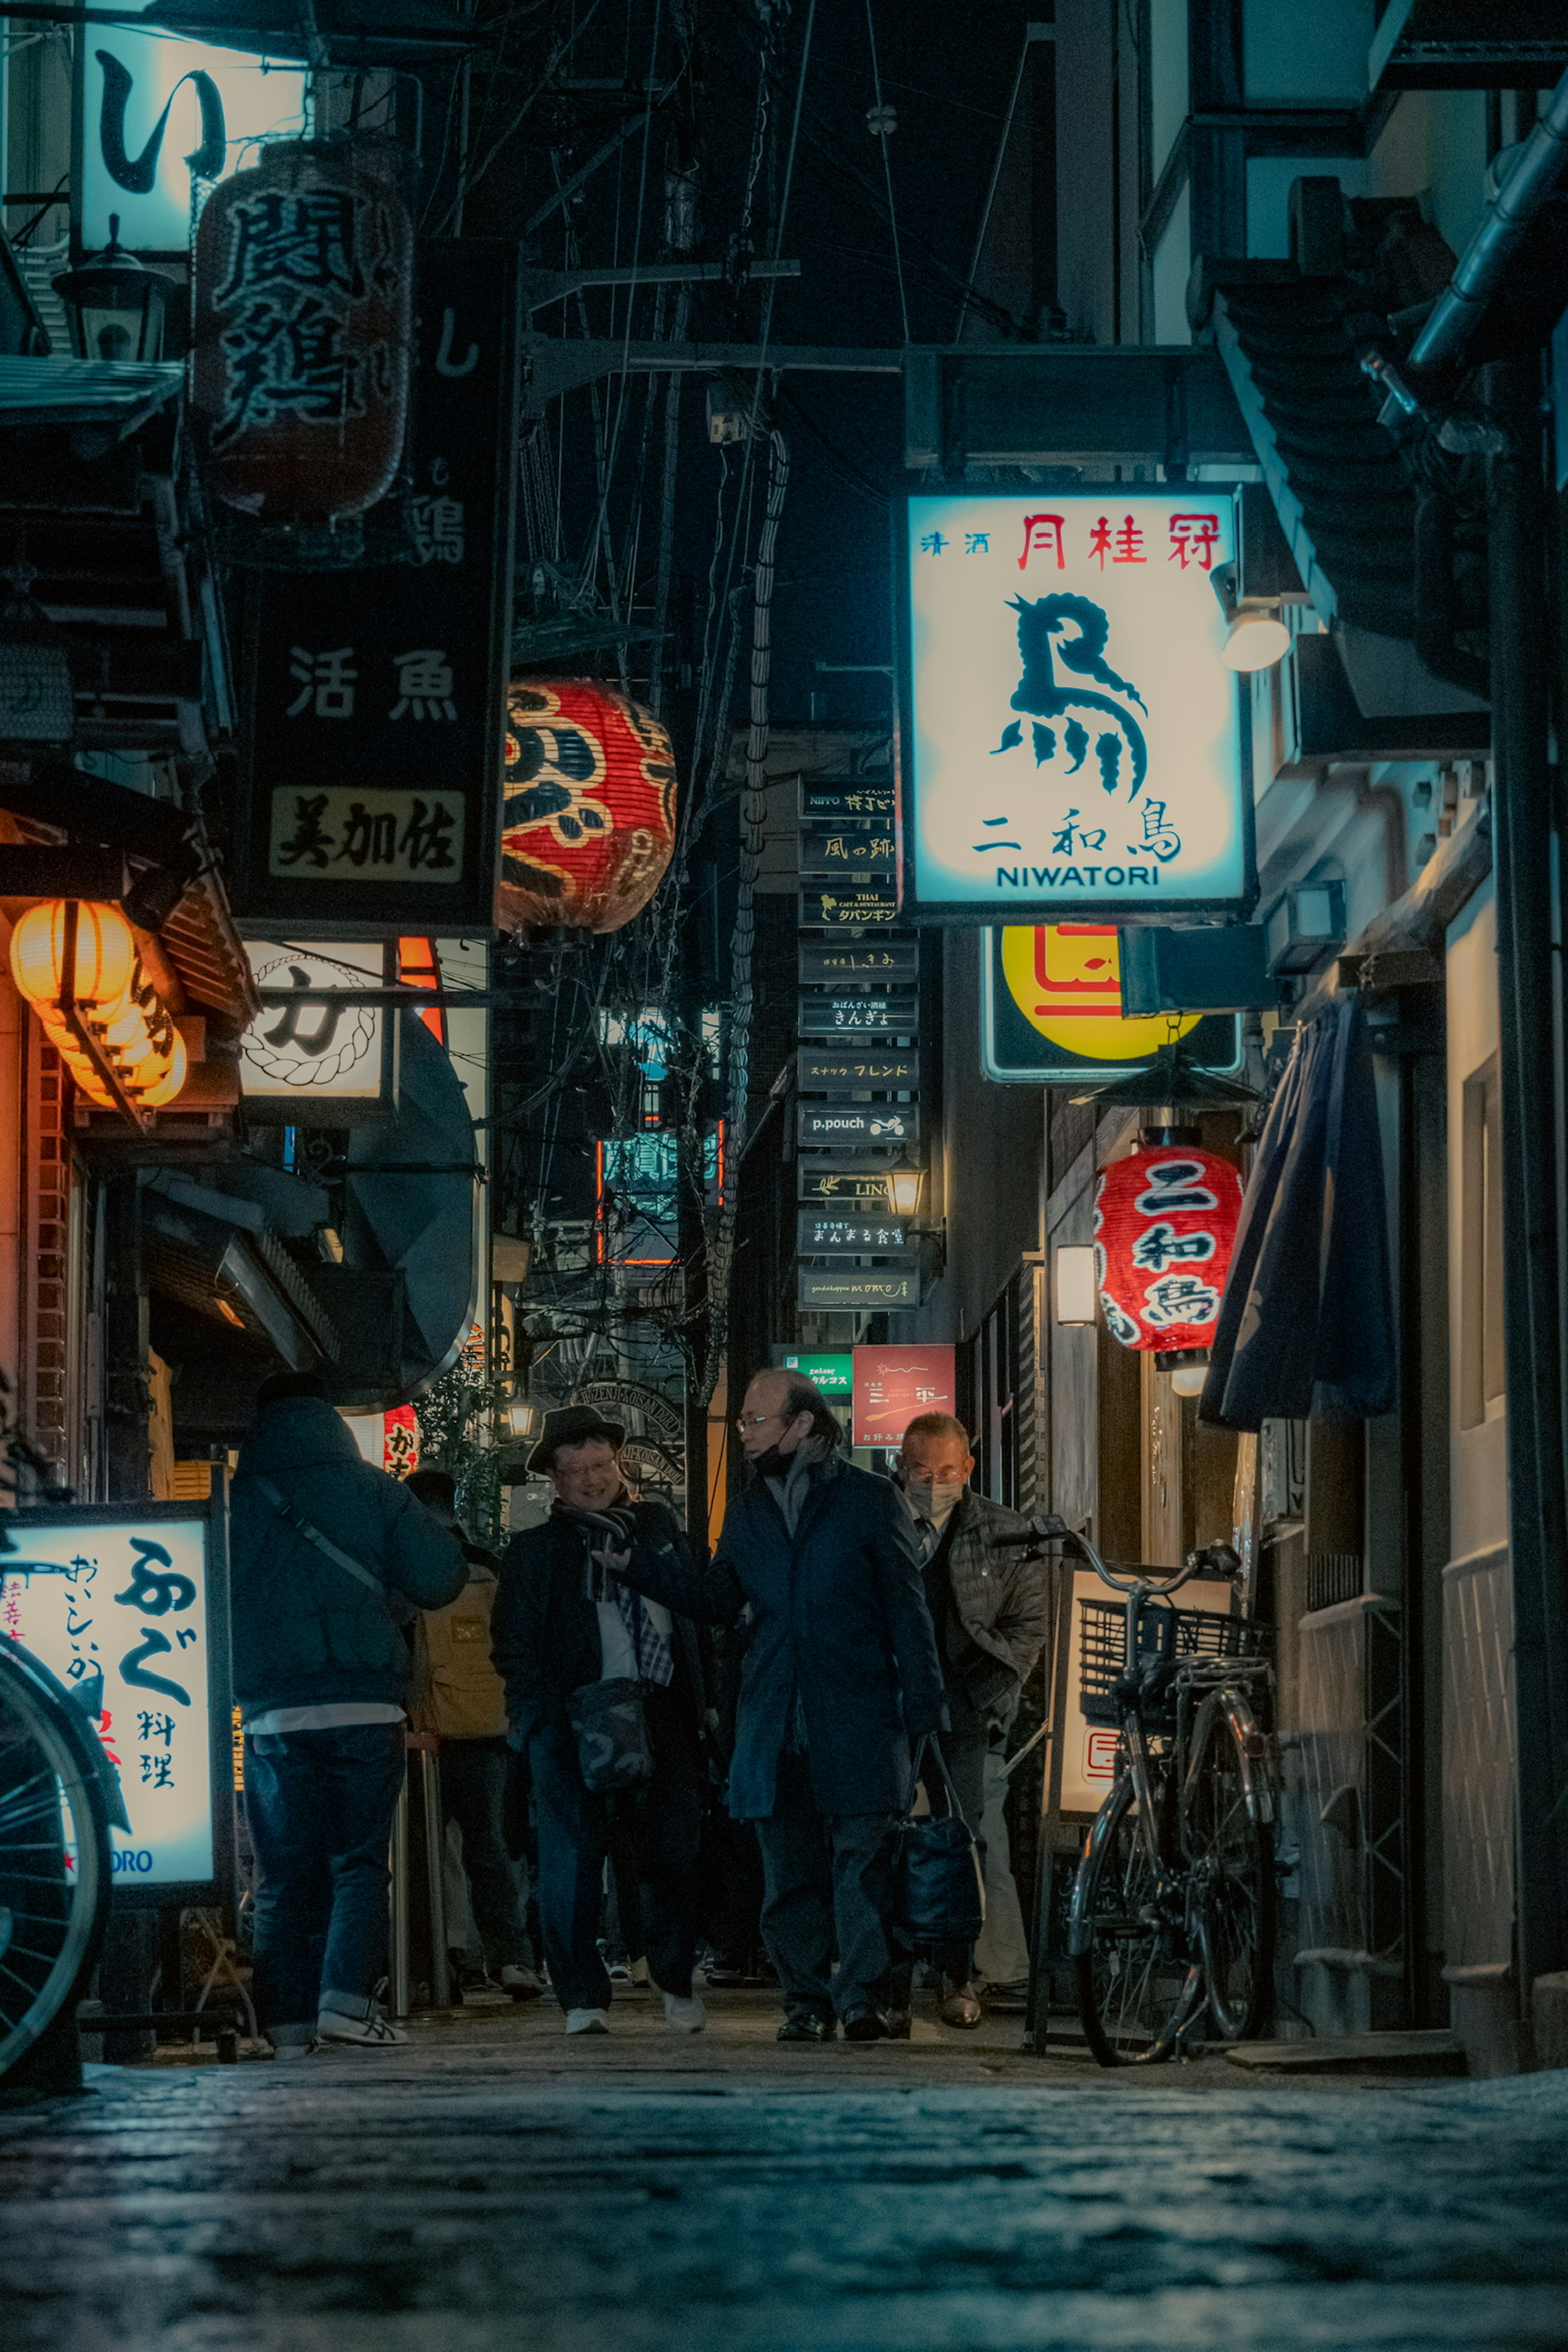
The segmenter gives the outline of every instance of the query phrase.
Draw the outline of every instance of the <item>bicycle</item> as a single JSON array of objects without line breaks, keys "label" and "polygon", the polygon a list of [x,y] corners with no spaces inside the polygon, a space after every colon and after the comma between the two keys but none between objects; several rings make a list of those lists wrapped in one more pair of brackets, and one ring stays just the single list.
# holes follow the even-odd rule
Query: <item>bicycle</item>
[{"label": "bicycle", "polygon": [[38,1660],[13,1639],[0,1637],[0,2080],[12,2071],[62,2012],[72,2016],[97,1958],[108,1916],[111,1877],[110,1824],[129,1828],[117,1780],[87,1712],[100,1684],[80,1696],[69,1693]]},{"label": "bicycle", "polygon": [[1171,1596],[1196,1576],[1233,1577],[1238,1563],[1228,1544],[1191,1555],[1184,1568],[1164,1578],[1115,1575],[1087,1539],[1055,1521],[1038,1530],[1069,1541],[1120,1601],[1082,1598],[1080,1607],[1080,1704],[1088,1723],[1118,1730],[1115,1780],[1091,1827],[1073,1890],[1068,1937],[1083,2030],[1092,2053],[1104,2067],[1164,2062],[1198,2039],[1206,2023],[1226,2043],[1257,2037],[1270,2008],[1275,1918],[1272,1744],[1266,1727],[1272,1688],[1271,1629],[1247,1618],[1170,1606]]}]

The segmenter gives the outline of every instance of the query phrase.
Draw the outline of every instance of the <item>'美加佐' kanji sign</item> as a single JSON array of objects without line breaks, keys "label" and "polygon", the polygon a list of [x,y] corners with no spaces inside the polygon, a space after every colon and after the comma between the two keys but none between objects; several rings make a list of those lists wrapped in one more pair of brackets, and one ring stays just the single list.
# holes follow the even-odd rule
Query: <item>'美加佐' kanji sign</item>
[{"label": "'\u7f8e\u52a0\u4f50' kanji sign", "polygon": [[1256,895],[1242,698],[1222,655],[1228,628],[1213,577],[1235,552],[1235,506],[1230,491],[1198,483],[1149,492],[1106,485],[1088,491],[910,498],[901,566],[907,598],[900,772],[905,912],[943,920],[1105,919],[1167,922],[1183,911],[1246,913]]}]

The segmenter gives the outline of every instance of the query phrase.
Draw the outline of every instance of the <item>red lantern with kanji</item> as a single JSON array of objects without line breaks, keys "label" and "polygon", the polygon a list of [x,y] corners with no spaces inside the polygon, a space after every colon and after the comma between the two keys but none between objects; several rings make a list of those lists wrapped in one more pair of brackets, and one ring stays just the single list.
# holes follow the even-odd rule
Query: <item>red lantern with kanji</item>
[{"label": "red lantern with kanji", "polygon": [[193,268],[195,303],[190,402],[208,486],[218,499],[264,523],[356,517],[384,496],[395,478],[405,441],[412,343],[413,228],[397,181],[402,152],[384,141],[282,142],[264,147],[257,167],[237,172],[208,196],[197,228]]},{"label": "red lantern with kanji", "polygon": [[646,906],[669,862],[674,842],[675,767],[668,738],[661,724],[637,704],[595,682],[514,682],[509,696],[501,824],[501,874],[497,895],[496,922],[504,929],[564,926],[607,933],[623,926]]},{"label": "red lantern with kanji", "polygon": [[1144,1129],[1132,1154],[1101,1170],[1097,1181],[1094,1229],[1101,1307],[1112,1335],[1126,1347],[1168,1355],[1206,1354],[1212,1340],[1235,1243],[1242,1196],[1240,1173],[1231,1162],[1182,1138],[1183,1129]]}]

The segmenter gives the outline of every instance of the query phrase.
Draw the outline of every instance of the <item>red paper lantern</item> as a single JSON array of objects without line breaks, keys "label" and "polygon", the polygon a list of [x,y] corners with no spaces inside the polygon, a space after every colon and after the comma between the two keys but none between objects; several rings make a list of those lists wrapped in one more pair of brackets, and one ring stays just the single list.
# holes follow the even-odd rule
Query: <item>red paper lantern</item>
[{"label": "red paper lantern", "polygon": [[637,703],[594,682],[516,682],[510,688],[505,751],[501,875],[497,895],[497,923],[503,929],[568,926],[605,933],[622,927],[646,906],[669,862],[674,842],[675,768],[668,737],[660,723]]},{"label": "red paper lantern", "polygon": [[1234,1246],[1242,1195],[1241,1177],[1233,1163],[1193,1143],[1142,1140],[1131,1155],[1106,1167],[1098,1177],[1094,1226],[1101,1307],[1113,1337],[1131,1349],[1160,1352],[1206,1351],[1212,1340]]},{"label": "red paper lantern", "polygon": [[259,163],[218,185],[204,206],[195,238],[192,404],[209,485],[216,497],[263,522],[357,516],[387,494],[402,457],[410,368],[413,236],[410,215],[394,178],[397,156],[384,142],[280,142],[264,148]]}]

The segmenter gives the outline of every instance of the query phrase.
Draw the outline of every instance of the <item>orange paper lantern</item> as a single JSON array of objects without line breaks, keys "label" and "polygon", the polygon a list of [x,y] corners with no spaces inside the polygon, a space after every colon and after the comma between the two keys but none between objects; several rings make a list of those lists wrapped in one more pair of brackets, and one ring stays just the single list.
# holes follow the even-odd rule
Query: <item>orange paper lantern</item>
[{"label": "orange paper lantern", "polygon": [[637,703],[595,682],[514,682],[509,696],[501,826],[501,874],[495,919],[503,929],[563,926],[607,932],[623,927],[647,905],[669,862],[674,842],[675,768],[668,737],[660,723]]}]

